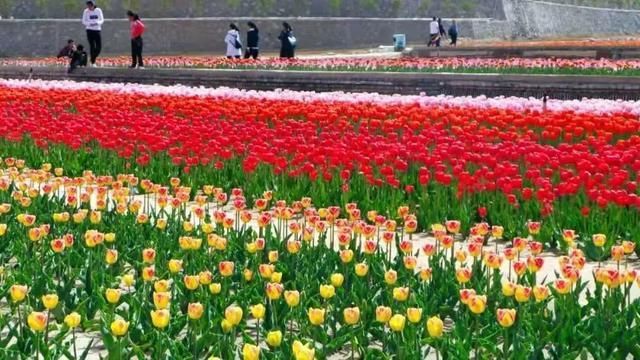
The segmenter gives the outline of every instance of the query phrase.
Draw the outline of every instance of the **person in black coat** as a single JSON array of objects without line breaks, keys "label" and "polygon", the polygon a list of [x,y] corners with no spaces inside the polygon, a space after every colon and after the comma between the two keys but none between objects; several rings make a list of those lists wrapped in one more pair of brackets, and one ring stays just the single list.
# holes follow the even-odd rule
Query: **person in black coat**
[{"label": "person in black coat", "polygon": [[252,58],[257,60],[259,53],[259,31],[256,25],[252,22],[248,22],[249,29],[247,32],[247,44],[244,58],[247,59]]},{"label": "person in black coat", "polygon": [[296,43],[292,28],[288,23],[284,22],[283,25],[283,29],[278,37],[281,42],[281,46],[280,55],[281,58],[295,58],[295,49]]},{"label": "person in black coat", "polygon": [[450,45],[452,46],[456,46],[457,44],[458,32],[458,28],[455,20],[453,20],[452,24],[449,29],[448,32],[451,41]]}]

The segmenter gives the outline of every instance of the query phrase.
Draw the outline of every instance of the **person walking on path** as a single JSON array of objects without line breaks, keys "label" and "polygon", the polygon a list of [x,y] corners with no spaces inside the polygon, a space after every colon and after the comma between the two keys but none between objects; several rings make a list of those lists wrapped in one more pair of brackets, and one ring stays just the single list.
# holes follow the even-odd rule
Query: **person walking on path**
[{"label": "person walking on path", "polygon": [[252,58],[257,60],[259,53],[259,31],[256,25],[252,22],[248,22],[249,29],[247,32],[247,42],[244,59]]},{"label": "person walking on path", "polygon": [[292,27],[286,22],[283,23],[283,28],[278,38],[281,42],[280,58],[295,58],[295,48],[297,44],[297,41],[293,33]]},{"label": "person walking on path", "polygon": [[439,32],[440,37],[438,41],[438,48],[440,45],[440,41],[442,41],[442,39],[446,39],[447,38],[447,34],[445,29],[442,23],[442,19],[440,18],[438,18],[438,22]]},{"label": "person walking on path", "polygon": [[450,45],[452,46],[456,46],[457,44],[458,32],[458,28],[455,20],[453,20],[451,25],[448,30],[449,37],[451,40]]},{"label": "person walking on path", "polygon": [[89,45],[91,66],[96,67],[96,61],[101,52],[102,46],[101,32],[104,21],[103,11],[97,7],[94,1],[86,1],[86,8],[83,13],[82,22],[86,29],[87,37]]},{"label": "person walking on path", "polygon": [[430,37],[429,41],[428,46],[439,46],[440,30],[440,28],[436,17],[433,17],[432,21],[430,23]]},{"label": "person walking on path", "polygon": [[234,58],[239,59],[242,54],[242,44],[240,41],[240,35],[238,27],[234,23],[230,24],[230,28],[224,39],[227,46],[226,54],[227,58],[231,59]]},{"label": "person walking on path", "polygon": [[144,69],[144,64],[142,56],[143,50],[143,40],[142,36],[145,30],[145,26],[138,15],[130,10],[127,13],[130,23],[131,46],[132,52],[132,64],[129,68],[135,68]]}]

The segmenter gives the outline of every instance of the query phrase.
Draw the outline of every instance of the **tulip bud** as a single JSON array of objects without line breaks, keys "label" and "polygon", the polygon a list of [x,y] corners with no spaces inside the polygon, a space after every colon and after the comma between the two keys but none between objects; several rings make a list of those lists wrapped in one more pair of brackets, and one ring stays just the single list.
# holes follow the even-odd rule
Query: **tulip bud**
[{"label": "tulip bud", "polygon": [[376,309],[376,321],[384,324],[388,323],[392,315],[392,309],[389,307],[382,306],[378,306]]},{"label": "tulip bud", "polygon": [[320,294],[323,299],[329,299],[335,296],[335,289],[333,285],[321,285],[320,288]]},{"label": "tulip bud", "polygon": [[285,291],[284,294],[285,300],[288,306],[291,307],[297,307],[300,301],[300,293],[296,290],[292,290],[290,291]]},{"label": "tulip bud", "polygon": [[220,293],[222,289],[222,288],[220,283],[213,283],[209,285],[209,291],[214,295],[216,295]]}]

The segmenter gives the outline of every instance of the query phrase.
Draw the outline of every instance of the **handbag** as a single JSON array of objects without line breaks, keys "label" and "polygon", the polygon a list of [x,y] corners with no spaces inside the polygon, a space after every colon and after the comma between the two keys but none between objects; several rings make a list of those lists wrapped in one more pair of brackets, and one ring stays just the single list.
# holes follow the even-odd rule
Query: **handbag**
[{"label": "handbag", "polygon": [[241,49],[242,47],[242,45],[238,39],[235,39],[235,43],[234,45],[236,49]]},{"label": "handbag", "polygon": [[297,43],[297,41],[296,37],[292,34],[290,36],[289,34],[288,40],[292,47],[296,47]]}]

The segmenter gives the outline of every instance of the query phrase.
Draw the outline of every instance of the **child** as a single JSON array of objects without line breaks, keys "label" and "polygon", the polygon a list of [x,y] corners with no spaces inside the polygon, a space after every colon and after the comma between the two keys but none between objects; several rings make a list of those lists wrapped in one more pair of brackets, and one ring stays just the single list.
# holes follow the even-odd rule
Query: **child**
[{"label": "child", "polygon": [[71,58],[70,64],[68,72],[70,74],[79,66],[86,67],[88,62],[88,57],[86,51],[84,51],[84,49],[83,45],[78,45],[76,50],[72,53]]}]

